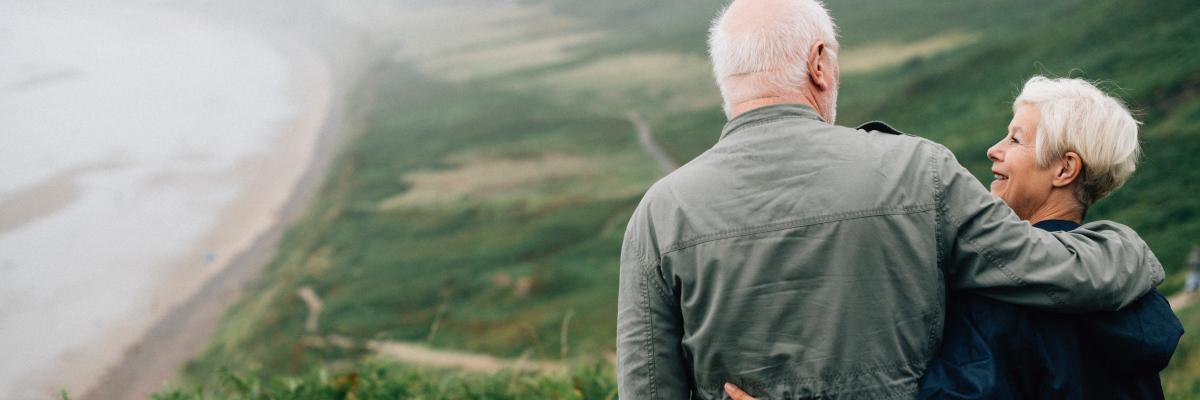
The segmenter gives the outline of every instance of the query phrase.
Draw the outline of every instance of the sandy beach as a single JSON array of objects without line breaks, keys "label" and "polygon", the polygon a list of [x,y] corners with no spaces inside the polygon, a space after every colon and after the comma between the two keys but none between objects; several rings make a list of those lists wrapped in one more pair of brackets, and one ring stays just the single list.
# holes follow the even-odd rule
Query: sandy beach
[{"label": "sandy beach", "polygon": [[[165,232],[190,231],[175,242],[175,251],[162,250],[136,261],[146,272],[137,287],[118,282],[105,293],[115,293],[91,305],[113,316],[91,322],[83,336],[76,345],[54,344],[66,350],[56,354],[29,354],[30,359],[51,359],[49,364],[12,365],[1,379],[13,386],[0,390],[0,398],[55,398],[63,388],[75,398],[102,399],[146,398],[176,376],[179,369],[203,347],[227,307],[270,260],[289,222],[298,217],[315,193],[346,129],[346,100],[367,63],[342,60],[336,68],[331,67],[329,55],[297,35],[273,29],[251,29],[243,22],[181,7],[174,9],[137,5],[116,13],[118,18],[164,18],[192,29],[257,37],[286,66],[281,96],[290,105],[280,112],[269,112],[260,117],[269,123],[257,136],[266,141],[219,168],[164,168],[144,174],[136,183],[151,190],[173,190],[185,193],[210,193],[189,201],[201,203],[211,216],[178,220],[179,227],[165,226]],[[33,184],[9,179],[0,186],[0,237],[0,245],[16,246],[20,237],[71,210],[96,192],[87,181],[97,174],[114,173],[132,163],[118,158],[63,167],[49,177],[38,176]],[[0,308],[0,344],[10,347],[23,346],[13,330],[30,318],[48,318],[55,327],[74,317],[33,309],[17,311]],[[88,75],[69,72],[35,75],[17,82],[0,82],[17,101],[25,88]],[[0,4],[18,12],[55,13],[28,4]],[[47,268],[26,268],[0,259],[0,269],[29,273]],[[58,307],[70,313],[93,313],[74,304],[87,298]],[[67,286],[45,301],[59,301],[65,293],[84,295]],[[181,154],[169,161],[177,163],[208,156]],[[0,295],[16,298],[20,292],[3,290]],[[114,195],[113,202],[123,201],[124,191]],[[102,278],[91,285],[106,285]],[[119,247],[107,251],[122,253]]]}]

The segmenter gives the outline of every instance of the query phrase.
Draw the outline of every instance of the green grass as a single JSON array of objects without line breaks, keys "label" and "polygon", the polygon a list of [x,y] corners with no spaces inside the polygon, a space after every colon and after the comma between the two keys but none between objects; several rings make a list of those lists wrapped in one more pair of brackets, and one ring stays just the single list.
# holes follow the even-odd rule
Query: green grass
[{"label": "green grass", "polygon": [[[314,208],[287,233],[278,256],[243,301],[234,306],[206,351],[186,368],[193,382],[225,366],[251,366],[265,373],[298,373],[312,366],[360,357],[360,351],[309,347],[302,342],[307,308],[296,292],[303,286],[311,287],[324,301],[320,334],[429,343],[433,345],[506,356],[559,357],[563,351],[561,328],[568,312],[577,315],[567,330],[567,355],[600,354],[613,348],[616,269],[611,266],[621,241],[622,227],[644,189],[658,177],[651,161],[640,155],[628,121],[570,111],[522,94],[481,92],[479,86],[455,85],[414,76],[407,66],[397,65],[386,73],[381,97],[367,132],[343,153]],[[598,168],[583,175],[520,186],[499,197],[487,193],[454,201],[380,209],[381,202],[411,189],[403,176],[414,171],[448,171],[459,167],[457,159],[531,159],[545,153],[563,154],[596,161]],[[430,330],[441,309],[442,317],[435,336]],[[526,289],[515,288],[520,279],[529,282]]]},{"label": "green grass", "polygon": [[[714,144],[725,121],[720,108],[670,112],[659,95],[632,96],[608,108],[587,108],[588,95],[564,100],[564,94],[524,88],[521,82],[625,53],[657,51],[703,54],[706,28],[722,1],[624,1],[542,0],[558,12],[583,20],[582,30],[608,30],[605,40],[572,48],[570,60],[480,81],[449,83],[421,75],[408,65],[391,65],[379,77],[367,131],[342,151],[312,209],[288,231],[276,260],[225,317],[206,350],[187,366],[179,390],[160,393],[166,399],[253,398],[610,398],[613,372],[603,368],[557,376],[526,373],[485,376],[380,364],[362,350],[305,345],[307,309],[296,291],[309,286],[324,300],[320,334],[414,342],[500,356],[558,360],[565,350],[568,361],[594,362],[613,350],[618,252],[625,223],[644,190],[659,176],[654,163],[639,150],[631,125],[616,110],[640,110],[668,154],[683,163]],[[1040,2],[1000,0],[970,5],[926,0],[885,4],[863,0],[828,1],[847,46],[919,39],[948,31],[979,32],[982,38],[974,45],[871,73],[844,77],[839,110],[841,125],[881,119],[901,129],[946,143],[979,177],[989,174],[984,150],[1003,135],[1019,85],[1032,74],[1073,75],[1116,82],[1107,87],[1141,111],[1145,160],[1126,187],[1094,206],[1089,219],[1113,219],[1136,228],[1171,272],[1180,270],[1185,253],[1200,236],[1200,203],[1191,199],[1200,184],[1200,40],[1200,9],[1185,1]],[[586,172],[507,187],[494,187],[448,201],[381,209],[380,204],[415,190],[410,173],[444,174],[477,160],[537,160],[548,153],[591,162]],[[1196,341],[1186,336],[1163,380],[1172,398],[1200,394]],[[1181,314],[1186,329],[1200,328],[1200,312],[1195,306]],[[1182,285],[1177,273],[1161,288],[1168,293]],[[566,315],[568,341],[560,342]],[[523,279],[529,286],[520,292],[514,282]]]},{"label": "green grass", "polygon": [[1196,398],[1200,393],[1200,380],[1197,373],[1200,369],[1200,337],[1197,333],[1200,329],[1200,306],[1193,305],[1177,313],[1186,331],[1181,340],[1168,368],[1161,375],[1165,394],[1167,399],[1175,399]]},{"label": "green grass", "polygon": [[152,396],[156,400],[361,400],[406,399],[527,399],[536,400],[615,399],[617,390],[611,367],[597,364],[576,367],[567,372],[554,374],[508,371],[497,374],[472,374],[422,369],[386,363],[368,362],[343,371],[334,373],[322,368],[314,369],[302,375],[266,378],[224,370],[219,371],[211,385],[169,389]]}]

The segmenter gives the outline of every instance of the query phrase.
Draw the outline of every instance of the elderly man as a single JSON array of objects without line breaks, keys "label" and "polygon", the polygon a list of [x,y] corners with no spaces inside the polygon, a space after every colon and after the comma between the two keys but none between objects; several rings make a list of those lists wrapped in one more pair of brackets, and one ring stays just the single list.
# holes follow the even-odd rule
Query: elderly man
[{"label": "elderly man", "polygon": [[1127,227],[1107,222],[1090,223],[1070,232],[1053,233],[1033,228],[971,176],[944,147],[873,122],[857,130],[833,125],[839,76],[835,30],[827,11],[815,0],[736,0],[714,23],[709,48],[729,120],[714,147],[655,184],[647,193],[628,224],[621,254],[617,339],[620,398],[720,398],[728,381],[762,398],[911,398],[941,338],[947,286],[1011,303],[1061,310],[1114,310],[1139,298],[1163,279],[1162,267],[1141,239]]}]

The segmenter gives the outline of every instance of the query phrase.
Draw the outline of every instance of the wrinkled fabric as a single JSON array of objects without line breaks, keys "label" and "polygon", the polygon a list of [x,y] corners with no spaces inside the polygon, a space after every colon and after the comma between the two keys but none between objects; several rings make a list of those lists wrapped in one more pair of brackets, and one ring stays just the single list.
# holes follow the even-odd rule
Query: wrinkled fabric
[{"label": "wrinkled fabric", "polygon": [[[1152,291],[1119,311],[1076,314],[1061,314],[1003,303],[967,293],[953,293],[948,300],[944,339],[940,351],[921,380],[920,399],[1163,399],[1163,393],[1158,373],[1166,367],[1183,333],[1182,326],[1164,297],[1156,291]],[[1037,223],[1035,227],[1050,231],[1070,231],[1080,226],[1074,222],[1050,220]]]},{"label": "wrinkled fabric", "polygon": [[729,122],[715,146],[651,186],[629,221],[621,251],[617,337],[619,395],[623,399],[721,398],[723,382],[733,382],[759,398],[911,398],[941,338],[946,287],[971,290],[991,298],[1043,308],[1091,310],[1115,309],[1132,302],[1162,280],[1162,268],[1142,240],[1129,228],[1114,223],[1092,223],[1072,232],[1051,234],[1032,228],[980,185],[943,146],[913,136],[832,126],[805,105],[780,105],[756,109]]}]

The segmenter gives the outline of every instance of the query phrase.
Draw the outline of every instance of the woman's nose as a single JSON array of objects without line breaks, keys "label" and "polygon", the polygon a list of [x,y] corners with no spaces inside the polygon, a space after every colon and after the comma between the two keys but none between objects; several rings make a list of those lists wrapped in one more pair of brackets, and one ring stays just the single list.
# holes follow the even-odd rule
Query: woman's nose
[{"label": "woman's nose", "polygon": [[987,151],[987,155],[988,159],[994,162],[1001,162],[1002,152],[1000,148],[1002,146],[1003,140],[991,146]]}]

